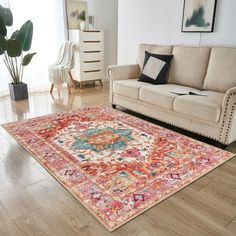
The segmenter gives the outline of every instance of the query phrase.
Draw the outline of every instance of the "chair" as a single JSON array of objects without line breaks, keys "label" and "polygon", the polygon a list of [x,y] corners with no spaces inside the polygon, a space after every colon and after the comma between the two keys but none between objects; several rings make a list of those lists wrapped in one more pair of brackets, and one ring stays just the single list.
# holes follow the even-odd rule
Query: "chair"
[{"label": "chair", "polygon": [[52,93],[55,85],[58,89],[58,93],[60,97],[60,88],[65,82],[67,85],[69,94],[71,93],[70,89],[70,85],[71,81],[74,86],[75,86],[75,82],[73,79],[70,71],[74,66],[74,54],[75,46],[72,42],[68,41],[61,46],[59,54],[57,60],[53,65],[49,66],[48,70],[49,76],[49,80],[52,84],[51,86],[50,93]]}]

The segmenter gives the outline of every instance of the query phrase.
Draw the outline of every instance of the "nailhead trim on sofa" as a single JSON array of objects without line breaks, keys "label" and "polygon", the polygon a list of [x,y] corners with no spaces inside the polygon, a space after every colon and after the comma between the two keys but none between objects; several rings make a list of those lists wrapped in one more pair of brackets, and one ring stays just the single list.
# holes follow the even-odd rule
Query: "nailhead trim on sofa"
[{"label": "nailhead trim on sofa", "polygon": [[[225,111],[223,117],[222,125],[220,134],[220,138],[221,142],[226,143],[227,143],[227,141],[230,129],[232,124],[232,120],[234,111],[236,108],[236,102],[233,103],[233,100],[231,103],[231,99],[232,101],[235,95],[236,97],[236,90],[235,92],[231,92],[228,97],[226,102],[226,106]],[[229,107],[231,107],[229,118],[228,123],[227,121],[227,126],[225,135],[224,136],[224,131],[226,124],[226,120],[228,115]]]}]

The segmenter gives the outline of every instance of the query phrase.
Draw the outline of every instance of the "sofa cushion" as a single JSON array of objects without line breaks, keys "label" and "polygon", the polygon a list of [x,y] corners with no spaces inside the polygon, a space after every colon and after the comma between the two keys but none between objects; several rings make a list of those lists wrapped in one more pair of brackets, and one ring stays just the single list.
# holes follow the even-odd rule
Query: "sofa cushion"
[{"label": "sofa cushion", "polygon": [[236,86],[236,48],[226,48],[214,47],[212,49],[208,68],[204,84],[204,89],[220,92],[226,92],[229,88],[234,87]]},{"label": "sofa cushion", "polygon": [[154,84],[166,84],[168,70],[172,59],[173,57],[173,55],[169,55],[153,54],[146,51],[145,50],[145,55],[144,66],[139,81]]},{"label": "sofa cushion", "polygon": [[129,80],[124,80],[114,81],[113,84],[113,91],[118,94],[124,96],[135,99],[139,99],[139,90],[142,86],[146,86],[149,85],[148,83],[140,82],[134,79],[127,79]]},{"label": "sofa cushion", "polygon": [[139,64],[141,71],[143,68],[144,61],[145,55],[145,51],[146,51],[150,53],[157,54],[167,55],[171,55],[172,53],[173,46],[163,46],[155,44],[140,44],[139,47],[138,51],[137,62]]},{"label": "sofa cushion", "polygon": [[181,85],[188,86],[200,89],[202,89],[207,68],[211,49],[208,47],[201,47],[179,46],[174,46],[173,51],[174,58],[173,58],[169,73],[168,83],[178,84]]},{"label": "sofa cushion", "polygon": [[171,84],[166,84],[164,85],[150,85],[143,87],[140,88],[139,99],[150,104],[163,108],[170,110],[173,110],[173,103],[174,99],[179,95],[177,95],[170,92],[175,88],[188,88],[184,86],[182,86]]},{"label": "sofa cushion", "polygon": [[223,104],[224,93],[220,93],[216,92],[208,91],[208,96],[207,96],[185,95],[176,97],[174,101],[174,111],[178,112],[197,119],[204,120],[212,122],[218,122],[220,117],[222,102]]}]

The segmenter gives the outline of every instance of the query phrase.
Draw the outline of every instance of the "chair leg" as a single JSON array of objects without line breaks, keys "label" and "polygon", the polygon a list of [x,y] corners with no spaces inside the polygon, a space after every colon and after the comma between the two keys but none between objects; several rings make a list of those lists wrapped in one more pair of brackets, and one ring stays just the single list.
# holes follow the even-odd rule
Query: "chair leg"
[{"label": "chair leg", "polygon": [[58,95],[60,99],[60,85],[58,85]]},{"label": "chair leg", "polygon": [[100,79],[99,81],[101,86],[103,86],[102,80]]},{"label": "chair leg", "polygon": [[50,93],[52,93],[53,92],[54,84],[52,84],[50,89]]},{"label": "chair leg", "polygon": [[71,94],[70,86],[68,82],[67,86],[68,88],[68,93]]},{"label": "chair leg", "polygon": [[53,92],[54,84],[51,84],[50,93],[52,93]]},{"label": "chair leg", "polygon": [[71,72],[69,72],[70,79],[72,83],[74,88],[76,88],[76,82],[73,78]]}]

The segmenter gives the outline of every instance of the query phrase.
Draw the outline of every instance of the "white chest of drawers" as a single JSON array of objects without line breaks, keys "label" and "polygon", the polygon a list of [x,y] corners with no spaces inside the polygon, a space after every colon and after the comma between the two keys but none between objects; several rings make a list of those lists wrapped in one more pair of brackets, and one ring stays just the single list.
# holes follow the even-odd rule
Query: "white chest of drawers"
[{"label": "white chest of drawers", "polygon": [[99,81],[102,86],[102,80],[104,77],[104,35],[102,31],[98,30],[84,30],[79,32],[79,38],[77,42],[74,41],[76,45],[76,50],[74,56],[74,66],[71,72],[73,79],[79,82],[81,88],[85,82],[91,81],[95,84],[95,81]]}]

